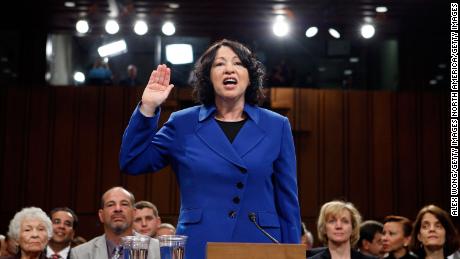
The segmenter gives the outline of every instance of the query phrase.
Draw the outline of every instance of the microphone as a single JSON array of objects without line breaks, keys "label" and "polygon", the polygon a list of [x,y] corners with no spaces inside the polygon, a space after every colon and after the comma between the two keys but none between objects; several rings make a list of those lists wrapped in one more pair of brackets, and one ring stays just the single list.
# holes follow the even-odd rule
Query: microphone
[{"label": "microphone", "polygon": [[257,218],[255,213],[252,212],[248,214],[249,220],[254,223],[257,228],[267,237],[274,243],[279,244],[280,242],[273,237],[261,227],[260,226],[257,222],[256,218]]}]

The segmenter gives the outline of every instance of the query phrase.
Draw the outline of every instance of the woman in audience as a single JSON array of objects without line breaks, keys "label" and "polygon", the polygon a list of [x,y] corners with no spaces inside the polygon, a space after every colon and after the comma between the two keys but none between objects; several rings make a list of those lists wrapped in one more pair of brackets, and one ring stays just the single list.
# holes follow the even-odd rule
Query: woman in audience
[{"label": "woman in audience", "polygon": [[21,212],[16,213],[9,226],[8,236],[17,242],[19,247],[18,252],[15,256],[10,256],[0,257],[0,259],[44,259],[46,254],[43,252],[48,242],[52,235],[52,226],[50,218],[46,214],[46,213],[39,208],[33,207],[21,209]]},{"label": "woman in audience", "polygon": [[322,206],[318,220],[317,227],[319,240],[327,246],[327,248],[311,257],[311,259],[358,259],[371,258],[351,248],[355,245],[359,238],[359,226],[361,222],[361,215],[352,203],[341,201],[331,201]]},{"label": "woman in audience", "polygon": [[434,205],[428,205],[421,209],[418,214],[414,224],[414,229],[412,233],[411,247],[416,254],[421,258],[442,259],[455,252],[459,246],[458,233],[447,212],[440,208]]},{"label": "woman in audience", "polygon": [[408,246],[410,243],[411,238],[412,224],[410,220],[404,217],[400,216],[395,216],[391,215],[384,218],[383,236],[382,238],[383,244],[383,248],[384,252],[388,254],[384,259],[413,259],[418,258],[408,250]]}]

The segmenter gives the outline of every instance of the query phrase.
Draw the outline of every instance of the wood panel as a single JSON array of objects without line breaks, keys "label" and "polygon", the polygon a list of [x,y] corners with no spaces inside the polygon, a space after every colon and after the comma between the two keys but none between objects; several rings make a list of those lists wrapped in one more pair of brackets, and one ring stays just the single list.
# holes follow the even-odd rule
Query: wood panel
[{"label": "wood panel", "polygon": [[301,205],[301,213],[304,217],[311,218],[315,218],[317,215],[316,207],[320,204],[319,195],[320,188],[318,184],[319,174],[319,166],[318,161],[319,157],[319,112],[320,96],[318,91],[307,89],[300,89],[302,102],[298,103],[299,113],[303,115],[300,120],[300,125],[301,131],[294,131],[294,138],[296,146],[298,180],[299,190],[299,200]]},{"label": "wood panel", "polygon": [[397,119],[396,121],[398,130],[396,131],[398,144],[396,160],[395,161],[399,173],[397,176],[398,185],[399,201],[400,206],[399,211],[400,214],[411,216],[410,214],[417,210],[418,205],[416,201],[419,201],[419,196],[421,190],[417,187],[420,179],[417,177],[420,170],[420,164],[417,163],[420,158],[420,155],[418,146],[420,143],[418,128],[420,122],[419,99],[418,94],[402,93],[398,95],[397,102]]},{"label": "wood panel", "polygon": [[[364,218],[380,219],[389,214],[401,214],[412,218],[420,207],[430,202],[437,203],[446,208],[448,204],[448,155],[447,114],[444,94],[433,92],[376,92],[282,88],[271,91],[270,96],[276,111],[289,116],[295,140],[298,168],[299,199],[301,206],[301,214],[309,229],[315,231],[316,218],[321,204],[332,199],[342,198],[352,202],[359,208]],[[97,213],[101,194],[111,187],[121,185],[132,191],[138,200],[150,200],[156,204],[165,222],[177,223],[180,197],[174,172],[168,167],[156,173],[133,177],[121,174],[118,167],[118,155],[122,134],[132,112],[140,99],[143,89],[139,87],[126,88],[120,87],[45,87],[41,88],[0,88],[0,119],[2,123],[0,129],[0,202],[0,233],[4,233],[11,216],[24,205],[37,205],[47,211],[56,206],[69,206],[75,209],[80,217],[80,234],[89,239],[102,232]],[[172,112],[191,103],[187,93],[176,87],[174,92],[163,106],[160,124],[164,123]]]},{"label": "wood panel", "polygon": [[76,114],[74,117],[75,131],[75,143],[73,146],[73,154],[74,158],[73,163],[72,170],[68,175],[77,183],[72,185],[74,189],[73,193],[75,196],[72,200],[76,202],[73,205],[78,212],[87,213],[95,212],[99,205],[99,200],[93,198],[96,196],[95,187],[101,161],[100,150],[102,145],[100,136],[102,129],[101,125],[104,117],[101,116],[101,92],[104,88],[90,87],[83,88],[78,88],[76,92],[76,99],[75,110]]},{"label": "wood panel", "polygon": [[440,188],[447,183],[450,175],[446,173],[449,170],[443,171],[442,163],[447,164],[448,162],[446,158],[450,155],[445,153],[446,149],[442,146],[444,133],[441,129],[443,113],[446,114],[446,110],[442,110],[442,100],[440,95],[424,93],[421,97],[421,121],[420,125],[421,133],[421,158],[420,160],[422,181],[421,186],[423,195],[422,199],[427,203],[439,204],[441,206],[450,206],[443,198],[450,188]]},{"label": "wood panel", "polygon": [[[369,93],[360,91],[350,91],[346,93],[347,105],[345,121],[347,121],[347,133],[346,137],[347,141],[346,148],[344,151],[348,165],[348,184],[348,197],[360,211],[363,215],[363,218],[373,217],[373,212],[369,211],[372,206],[369,202],[373,200],[372,184],[373,178],[370,172],[369,153],[370,144],[369,141],[369,133],[370,124],[369,113],[365,112],[369,110]],[[363,195],[364,192],[369,195]]]},{"label": "wood panel", "polygon": [[76,163],[74,160],[75,156],[76,134],[76,126],[78,116],[77,111],[76,95],[78,94],[78,90],[73,88],[63,87],[54,88],[54,105],[53,109],[54,113],[54,123],[50,129],[50,133],[52,137],[52,150],[51,165],[47,190],[48,188],[50,207],[67,206],[74,203],[71,199],[73,196],[71,191],[73,180],[71,176],[74,169],[73,167]]},{"label": "wood panel", "polygon": [[372,111],[371,142],[372,147],[371,152],[370,161],[372,161],[372,171],[374,175],[374,182],[371,184],[374,191],[373,209],[376,217],[380,218],[393,213],[397,213],[397,192],[395,179],[393,145],[394,137],[393,132],[392,117],[393,95],[391,92],[376,92],[372,94],[372,103],[371,107]]},{"label": "wood panel", "polygon": [[27,112],[29,124],[29,128],[28,132],[27,141],[28,148],[25,163],[27,166],[25,170],[25,176],[26,190],[24,199],[26,204],[47,208],[49,205],[46,198],[47,188],[47,178],[49,170],[50,146],[49,148],[50,137],[49,130],[51,121],[50,118],[50,97],[49,88],[45,91],[37,89],[31,89],[30,102],[29,108]]},{"label": "wood panel", "polygon": [[322,145],[320,156],[320,163],[322,164],[320,173],[322,177],[320,178],[322,190],[321,197],[322,202],[334,199],[346,199],[345,186],[345,179],[344,175],[345,171],[344,164],[344,155],[343,151],[344,145],[344,120],[343,115],[344,109],[343,96],[343,92],[339,91],[326,90],[321,92],[321,102],[322,102],[320,114],[320,145]]},{"label": "wood panel", "polygon": [[4,155],[1,182],[1,210],[7,212],[16,211],[26,203],[23,196],[25,191],[24,172],[25,163],[24,159],[27,151],[26,118],[26,113],[28,110],[28,90],[24,88],[16,88],[12,89],[8,89],[5,111],[6,115],[4,135]]}]

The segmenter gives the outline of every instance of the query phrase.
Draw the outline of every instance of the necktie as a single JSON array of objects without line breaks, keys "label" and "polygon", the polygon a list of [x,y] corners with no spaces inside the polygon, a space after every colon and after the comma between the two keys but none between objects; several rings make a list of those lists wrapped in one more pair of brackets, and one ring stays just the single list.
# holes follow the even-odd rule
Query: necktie
[{"label": "necktie", "polygon": [[59,259],[62,257],[58,254],[53,254],[51,258],[52,259]]},{"label": "necktie", "polygon": [[121,246],[117,246],[115,249],[114,253],[112,257],[112,259],[119,259],[121,256],[123,247]]}]

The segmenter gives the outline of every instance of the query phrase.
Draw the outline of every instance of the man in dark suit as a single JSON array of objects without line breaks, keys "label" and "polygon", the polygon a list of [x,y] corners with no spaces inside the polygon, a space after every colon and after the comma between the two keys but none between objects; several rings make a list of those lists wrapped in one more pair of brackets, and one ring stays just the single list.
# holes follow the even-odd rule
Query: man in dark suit
[{"label": "man in dark suit", "polygon": [[74,211],[69,208],[65,207],[59,207],[54,209],[49,213],[52,223],[53,231],[53,235],[48,244],[46,251],[46,257],[52,259],[56,259],[60,258],[65,259],[71,258],[70,257],[71,242],[75,234],[75,231],[78,224],[78,220],[77,216]]},{"label": "man in dark suit", "polygon": [[[104,234],[72,249],[71,252],[72,259],[99,259],[122,258],[121,245],[122,237],[137,235],[133,230],[134,207],[135,199],[132,193],[121,187],[113,187],[104,193],[101,200],[101,207],[98,214],[100,222],[104,225]],[[160,259],[160,250],[158,240],[150,238],[148,253],[148,259]]]}]

